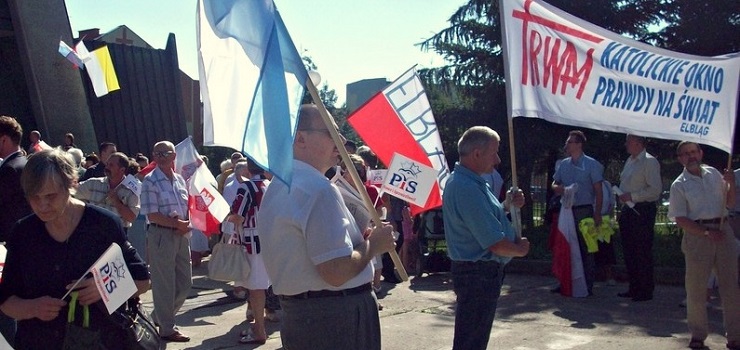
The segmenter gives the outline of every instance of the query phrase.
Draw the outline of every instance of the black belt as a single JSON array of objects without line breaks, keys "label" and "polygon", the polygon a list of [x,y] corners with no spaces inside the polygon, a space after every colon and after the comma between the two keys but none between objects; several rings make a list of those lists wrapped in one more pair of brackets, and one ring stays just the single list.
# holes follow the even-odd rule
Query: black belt
[{"label": "black belt", "polygon": [[720,223],[724,218],[714,218],[710,219],[701,219],[695,220],[696,223],[701,224],[720,224]]},{"label": "black belt", "polygon": [[656,206],[656,202],[639,202],[634,204],[635,207],[641,207],[650,206],[652,207]]},{"label": "black belt", "polygon": [[289,300],[319,298],[334,297],[355,295],[358,294],[371,291],[372,289],[371,283],[367,283],[360,286],[336,291],[329,290],[309,291],[302,293],[294,295],[281,295],[280,298]]},{"label": "black belt", "polygon": [[165,226],[153,223],[150,223],[149,226],[153,226],[158,228],[170,230],[176,230],[176,228]]},{"label": "black belt", "polygon": [[590,208],[594,206],[590,204],[585,204],[587,205],[581,205],[573,206],[572,209],[573,209]]}]

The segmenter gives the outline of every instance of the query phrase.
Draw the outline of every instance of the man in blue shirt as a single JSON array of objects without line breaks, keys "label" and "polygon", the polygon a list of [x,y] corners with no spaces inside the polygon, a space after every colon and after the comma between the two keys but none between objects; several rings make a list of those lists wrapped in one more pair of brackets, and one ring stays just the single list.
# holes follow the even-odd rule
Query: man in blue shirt
[{"label": "man in blue shirt", "polygon": [[[555,194],[563,195],[566,187],[577,184],[572,210],[576,228],[580,227],[579,222],[583,219],[592,217],[596,227],[601,226],[601,218],[603,198],[602,186],[603,176],[603,166],[593,158],[584,154],[583,149],[586,139],[582,131],[578,130],[569,131],[569,135],[565,143],[565,152],[569,156],[557,164],[553,178],[552,188]],[[589,253],[582,235],[577,234],[588,294],[592,296],[592,290],[595,277],[595,270],[594,253]]]},{"label": "man in blue shirt", "polygon": [[[452,261],[451,270],[457,301],[453,349],[486,349],[504,276],[504,266],[514,257],[522,257],[528,253],[530,245],[526,238],[518,238],[505,212],[504,208],[481,175],[491,173],[500,160],[498,153],[500,138],[495,131],[487,127],[476,126],[465,131],[458,142],[458,151],[460,158],[446,185],[443,197],[443,214],[448,253]],[[518,207],[524,205],[524,195],[519,191],[510,202]]]}]

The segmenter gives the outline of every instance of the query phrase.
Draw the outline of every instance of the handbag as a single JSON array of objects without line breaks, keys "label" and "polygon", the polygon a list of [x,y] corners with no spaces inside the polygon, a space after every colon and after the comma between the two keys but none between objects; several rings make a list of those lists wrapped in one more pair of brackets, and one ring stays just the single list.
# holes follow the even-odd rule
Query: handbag
[{"label": "handbag", "polygon": [[124,342],[126,349],[133,350],[159,350],[162,345],[162,341],[154,324],[149,314],[143,310],[138,298],[133,298],[128,301],[125,307],[115,311],[114,314],[120,324],[123,328],[125,333]]},{"label": "handbag", "polygon": [[90,330],[89,326],[90,320],[89,307],[86,305],[82,307],[83,315],[82,327],[74,323],[78,296],[78,292],[71,292],[71,300],[68,307],[67,323],[65,335],[62,347],[63,350],[81,350],[102,349],[102,341],[99,331]]},{"label": "handbag", "polygon": [[227,241],[227,235],[224,234],[219,242],[214,247],[208,265],[208,277],[213,280],[222,281],[242,281],[248,279],[250,271],[250,267],[248,259],[242,246],[242,236],[241,229],[239,226],[235,234],[238,238],[238,244],[232,244]]}]

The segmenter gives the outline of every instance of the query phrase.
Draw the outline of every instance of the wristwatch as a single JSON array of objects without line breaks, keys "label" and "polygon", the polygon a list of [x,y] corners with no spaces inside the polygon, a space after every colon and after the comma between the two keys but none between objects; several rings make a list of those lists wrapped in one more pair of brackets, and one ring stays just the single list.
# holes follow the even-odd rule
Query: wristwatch
[{"label": "wristwatch", "polygon": [[705,237],[706,236],[708,237],[710,235],[710,231],[709,230],[705,230],[703,233]]}]

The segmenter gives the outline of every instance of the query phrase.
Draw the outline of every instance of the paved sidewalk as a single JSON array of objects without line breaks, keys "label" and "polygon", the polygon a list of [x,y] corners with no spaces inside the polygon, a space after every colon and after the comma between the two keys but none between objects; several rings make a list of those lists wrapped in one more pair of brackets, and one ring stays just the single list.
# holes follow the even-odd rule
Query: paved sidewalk
[{"label": "paved sidewalk", "polygon": [[[623,282],[616,286],[596,285],[593,297],[578,299],[566,298],[548,291],[556,283],[554,278],[521,274],[509,274],[506,279],[488,349],[538,350],[542,349],[565,350],[681,349],[687,347],[689,337],[686,326],[684,309],[677,306],[684,297],[683,287],[658,285],[653,301],[636,303],[617,297],[617,293],[627,289]],[[454,296],[448,274],[429,275],[396,285],[385,284],[380,296],[384,310],[380,312],[383,350],[416,350],[450,349],[454,326]],[[188,299],[177,317],[181,330],[193,338],[189,343],[168,343],[166,349],[281,349],[279,323],[268,323],[268,342],[257,347],[238,344],[238,333],[247,327],[245,320],[246,303],[230,298],[231,285],[210,280],[205,277],[206,270],[206,264],[194,270],[194,286]],[[719,300],[714,300],[709,311],[711,333],[706,343],[710,349],[724,349],[726,341],[723,334]],[[146,307],[151,308],[151,294],[147,293],[143,298]]]}]

